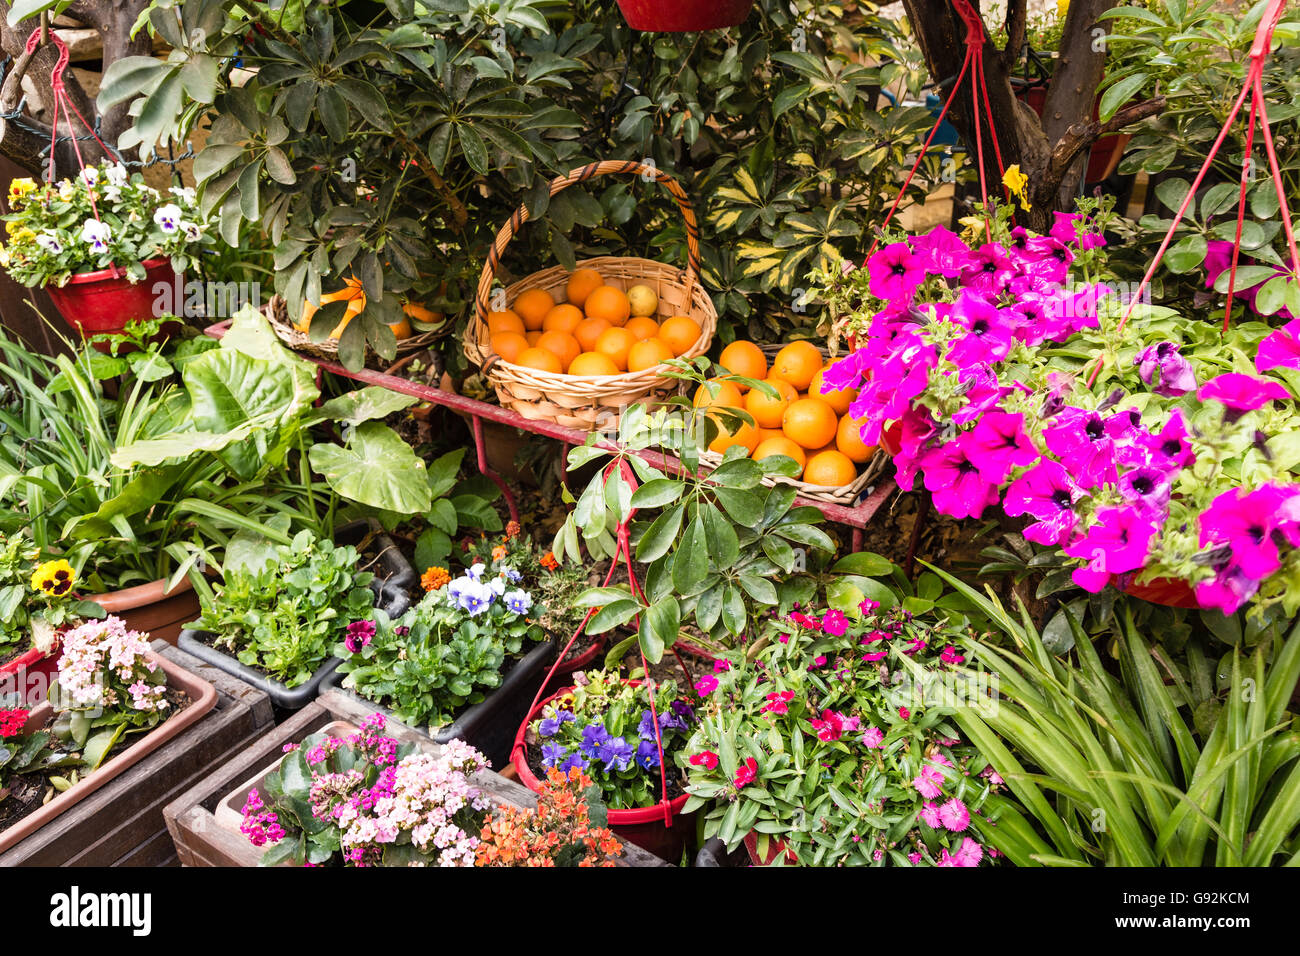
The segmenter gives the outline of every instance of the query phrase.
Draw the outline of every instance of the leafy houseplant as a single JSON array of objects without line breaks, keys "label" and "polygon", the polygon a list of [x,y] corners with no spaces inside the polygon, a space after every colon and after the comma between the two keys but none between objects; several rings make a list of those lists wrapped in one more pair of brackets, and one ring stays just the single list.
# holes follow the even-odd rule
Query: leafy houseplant
[{"label": "leafy houseplant", "polygon": [[825,378],[834,388],[863,386],[850,412],[865,417],[863,440],[877,440],[888,422],[902,423],[896,460],[900,487],[909,488],[920,474],[938,510],[958,518],[977,517],[992,505],[1035,519],[1023,532],[1031,541],[1057,546],[1080,563],[1071,571],[1074,582],[1093,593],[1114,582],[1177,580],[1193,586],[1200,604],[1230,613],[1249,601],[1262,613],[1276,606],[1289,616],[1300,606],[1297,508],[1296,386],[1300,384],[1300,355],[1293,326],[1275,331],[1260,323],[1239,323],[1223,336],[1209,323],[1188,322],[1171,309],[1133,302],[1131,321],[1120,327],[1127,307],[1110,286],[1100,232],[1107,215],[1060,214],[1050,236],[1037,236],[1010,226],[1007,206],[972,224],[987,241],[971,245],[944,229],[884,246],[858,275],[844,279],[861,297],[852,319],[866,332],[856,351],[830,369]]},{"label": "leafy houseplant", "polygon": [[446,745],[437,757],[382,734],[385,718],[375,713],[363,721],[357,732],[341,739],[322,732],[309,736],[298,745],[285,745],[289,753],[246,795],[241,830],[255,846],[268,846],[260,865],[428,866],[474,866],[477,837],[489,806],[488,798],[469,782],[471,775],[488,767],[484,757],[459,740]]},{"label": "leafy houseplant", "polygon": [[398,720],[413,726],[445,727],[465,706],[483,701],[488,691],[501,685],[504,670],[530,646],[544,639],[545,633],[533,618],[545,609],[534,605],[531,593],[518,586],[519,573],[505,567],[488,574],[481,563],[454,580],[444,580],[396,621],[378,611],[372,632],[341,642],[333,652],[344,660],[338,671],[346,676],[342,685],[389,709]]},{"label": "leafy houseplant", "polygon": [[[667,773],[670,789],[678,783],[666,764],[660,768],[660,751],[669,762],[682,747],[695,718],[693,708],[679,695],[674,681],[659,682],[653,691],[648,683],[624,680],[614,671],[590,671],[572,689],[546,703],[530,724],[524,740],[536,748],[528,764],[535,779],[541,780],[552,767],[566,773],[576,768],[592,779],[611,811],[653,806],[662,797],[661,773]],[[516,764],[524,758],[521,752],[516,752]]]},{"label": "leafy houseplant", "polygon": [[21,285],[47,287],[68,324],[89,333],[120,332],[129,320],[159,317],[157,281],[171,282],[196,262],[202,244],[211,240],[190,188],[174,187],[166,198],[146,183],[140,173],[129,174],[119,162],[84,168],[77,178],[38,187],[30,178],[12,181],[8,199],[14,211],[4,217],[9,244],[0,248],[0,263]]},{"label": "leafy houseplant", "polygon": [[[580,564],[582,544],[592,558],[630,559],[631,555],[619,556],[618,528],[632,521],[635,511],[658,510],[654,519],[640,518],[630,527],[635,559],[647,565],[643,589],[621,586],[594,588],[579,599],[580,606],[599,608],[586,630],[596,635],[639,617],[638,642],[648,661],[655,662],[676,642],[681,623],[692,618],[699,629],[718,642],[734,641],[766,610],[797,600],[804,587],[795,571],[799,558],[795,549],[831,552],[835,543],[815,525],[824,519],[815,507],[794,507],[795,489],[788,486],[764,487],[760,481],[767,474],[795,474],[796,463],[779,455],[753,462],[744,446],[731,445],[718,468],[706,472],[699,455],[721,426],[735,430],[742,421],[754,424],[747,412],[729,409],[707,411],[678,396],[652,414],[635,405],[622,416],[615,445],[590,440],[569,452],[568,469],[609,458],[589,482],[554,540],[553,553]],[[635,454],[651,447],[679,457],[683,471],[673,478]],[[693,364],[675,360],[673,375],[706,389],[718,387],[704,382],[709,361],[702,357]],[[722,376],[760,389],[772,386],[733,376]],[[627,477],[634,474],[641,486],[633,490]],[[620,645],[615,651],[620,659],[627,645]]]},{"label": "leafy houseplant", "polygon": [[1000,674],[1000,706],[992,714],[958,710],[955,720],[1005,780],[1025,814],[1006,812],[995,829],[975,820],[981,835],[1019,865],[1204,866],[1264,866],[1300,860],[1300,769],[1296,765],[1297,737],[1288,709],[1300,674],[1300,628],[1282,637],[1278,628],[1249,655],[1236,647],[1218,673],[1195,653],[1180,667],[1152,651],[1152,644],[1125,612],[1115,632],[1121,676],[1112,674],[1075,622],[1074,660],[1052,657],[1024,609],[1012,615],[996,600],[942,574],[955,587],[981,606],[1015,648],[968,640],[963,644],[973,661]]},{"label": "leafy houseplant", "polygon": [[978,751],[962,740],[951,715],[959,699],[975,708],[995,706],[987,697],[990,685],[961,679],[956,668],[964,659],[958,648],[970,629],[916,617],[899,606],[887,612],[866,600],[851,616],[833,609],[818,613],[808,608],[769,622],[749,654],[718,659],[712,675],[696,683],[704,698],[698,708],[699,722],[679,761],[689,772],[687,809],[706,808],[705,836],[719,836],[730,849],[746,840],[757,863],[781,861],[807,866],[882,865],[975,866],[994,856],[975,836],[971,821],[982,816],[997,820],[1000,810],[999,781]]},{"label": "leafy houseplant", "polygon": [[490,578],[505,568],[516,570],[521,576],[521,584],[537,596],[538,608],[533,616],[550,632],[562,636],[571,634],[583,620],[587,611],[576,603],[579,595],[587,589],[587,569],[572,565],[561,565],[551,551],[542,549],[526,531],[513,521],[508,522],[501,538],[482,537],[470,540],[464,559],[467,566],[483,562]]},{"label": "leafy houseplant", "polygon": [[233,652],[239,662],[264,673],[291,689],[305,682],[329,659],[335,644],[346,634],[372,629],[374,598],[369,586],[374,574],[357,570],[361,558],[352,546],[337,547],[305,530],[296,534],[289,545],[276,547],[273,560],[236,566],[228,561],[224,569],[224,583],[203,600],[203,614],[192,628],[210,635],[210,644]]}]

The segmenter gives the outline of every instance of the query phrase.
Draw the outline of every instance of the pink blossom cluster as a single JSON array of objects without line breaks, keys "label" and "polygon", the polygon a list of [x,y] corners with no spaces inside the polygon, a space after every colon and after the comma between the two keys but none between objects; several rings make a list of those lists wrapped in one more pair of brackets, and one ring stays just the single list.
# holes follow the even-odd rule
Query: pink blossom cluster
[{"label": "pink blossom cluster", "polygon": [[284,838],[286,833],[278,821],[278,814],[267,809],[257,788],[253,788],[249,792],[242,810],[243,819],[239,831],[246,835],[254,846],[261,847],[269,843],[275,843]]},{"label": "pink blossom cluster", "polygon": [[152,683],[148,678],[158,670],[159,665],[147,659],[148,645],[146,634],[127,629],[123,620],[112,614],[103,620],[90,620],[66,632],[63,637],[63,653],[59,663],[59,684],[77,708],[117,705],[125,694],[131,709],[147,712],[161,711],[167,707],[165,684]]},{"label": "pink blossom cluster", "polygon": [[[1120,407],[1129,393],[1120,388],[1092,408],[1066,401],[1075,383],[1054,373],[1039,393],[1007,375],[1025,356],[1015,349],[1065,341],[1082,329],[1099,326],[1098,304],[1111,290],[1097,283],[1069,286],[1070,266],[1078,254],[1104,242],[1074,217],[1060,214],[1048,237],[1013,229],[1010,243],[988,242],[973,249],[944,227],[883,249],[868,260],[870,292],[884,303],[857,349],[826,371],[827,387],[859,389],[849,413],[864,419],[863,440],[877,445],[888,424],[897,422],[897,484],[911,491],[919,474],[938,511],[959,518],[977,517],[999,502],[1009,516],[1030,519],[1023,536],[1083,562],[1072,573],[1076,585],[1096,593],[1118,577],[1146,569],[1169,522],[1176,481],[1195,461],[1191,426],[1177,407],[1150,428],[1135,407]],[[1275,543],[1300,544],[1299,485],[1270,485],[1246,494],[1222,494],[1201,517],[1200,541],[1215,578],[1197,582],[1199,603],[1231,613],[1256,593],[1262,580],[1282,566]],[[1195,392],[1198,401],[1220,405],[1225,427],[1274,401],[1293,397],[1280,383],[1230,371],[1200,383],[1175,342],[1148,344],[1134,359],[1140,379],[1154,394],[1174,398]],[[1281,366],[1300,368],[1300,319],[1267,337],[1260,350],[1259,371]],[[1268,521],[1262,512],[1271,505],[1281,509]],[[1252,552],[1257,561],[1234,558],[1241,551]]]}]

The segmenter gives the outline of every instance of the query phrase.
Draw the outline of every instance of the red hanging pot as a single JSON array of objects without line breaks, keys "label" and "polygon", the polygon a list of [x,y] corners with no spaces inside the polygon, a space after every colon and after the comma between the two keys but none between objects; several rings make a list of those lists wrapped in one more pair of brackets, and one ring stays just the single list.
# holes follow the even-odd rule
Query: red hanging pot
[{"label": "red hanging pot", "polygon": [[651,32],[694,32],[726,28],[743,23],[753,5],[752,0],[618,0],[619,6],[629,26],[635,30]]},{"label": "red hanging pot", "polygon": [[1111,584],[1124,593],[1144,601],[1159,605],[1178,608],[1197,609],[1200,605],[1190,584],[1183,580],[1163,577],[1141,584],[1123,580],[1125,576],[1112,575]]},{"label": "red hanging pot", "polygon": [[[183,298],[178,294],[184,285],[183,276],[174,272],[169,258],[157,258],[144,261],[145,279],[131,283],[122,269],[106,269],[72,275],[61,288],[50,284],[44,288],[67,323],[86,337],[108,333],[122,333],[128,321],[155,318],[161,313],[179,310],[170,308],[159,309],[159,301],[173,305]],[[164,293],[159,288],[160,282],[168,287]]]},{"label": "red hanging pot", "polygon": [[15,694],[21,698],[23,707],[34,707],[46,700],[49,688],[57,678],[58,664],[61,657],[60,647],[57,642],[48,652],[42,652],[34,648],[0,665],[0,696]]},{"label": "red hanging pot", "polygon": [[[669,802],[669,815],[672,825],[666,824],[663,806],[658,803],[650,807],[627,809],[608,809],[608,825],[619,837],[671,862],[676,862],[681,856],[690,828],[680,816],[689,795],[683,794]],[[546,705],[572,691],[571,686],[541,701],[530,712],[517,731],[512,752],[512,763],[518,775],[519,782],[535,793],[540,792],[540,782],[528,764],[525,741],[526,730]],[[632,686],[639,686],[641,681],[634,680],[626,682]]]}]

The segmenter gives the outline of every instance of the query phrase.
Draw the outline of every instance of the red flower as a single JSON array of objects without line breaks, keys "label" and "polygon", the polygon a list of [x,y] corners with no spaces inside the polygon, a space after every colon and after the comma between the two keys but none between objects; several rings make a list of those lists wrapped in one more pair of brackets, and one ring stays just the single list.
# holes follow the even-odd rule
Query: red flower
[{"label": "red flower", "polygon": [[909,710],[905,707],[899,707],[898,712],[900,716],[903,720],[910,720],[911,715]]},{"label": "red flower", "polygon": [[719,758],[717,754],[711,751],[705,751],[689,757],[689,763],[694,766],[701,766],[708,770],[712,770],[718,766]]},{"label": "red flower", "polygon": [[19,708],[0,710],[0,739],[14,736],[21,733],[27,721],[29,714],[27,710]]},{"label": "red flower", "polygon": [[788,713],[788,704],[794,697],[794,691],[786,691],[784,692],[774,693],[768,694],[766,698],[768,702],[760,710],[761,714],[769,712],[780,715]]},{"label": "red flower", "polygon": [[734,781],[737,788],[742,788],[753,782],[757,776],[757,763],[756,759],[751,757],[746,760],[738,769],[735,776]]}]

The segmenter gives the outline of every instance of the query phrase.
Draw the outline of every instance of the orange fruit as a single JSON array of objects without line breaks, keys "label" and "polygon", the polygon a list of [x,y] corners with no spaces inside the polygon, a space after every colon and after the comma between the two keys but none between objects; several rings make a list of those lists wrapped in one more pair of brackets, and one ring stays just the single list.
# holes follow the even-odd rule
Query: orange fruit
[{"label": "orange fruit", "polygon": [[675,357],[679,357],[691,349],[702,333],[702,329],[696,321],[690,317],[677,315],[666,319],[660,326],[658,337],[672,350]]},{"label": "orange fruit", "polygon": [[544,319],[549,311],[554,307],[555,303],[550,293],[541,289],[531,289],[519,294],[514,303],[512,309],[523,321],[526,329],[530,331],[542,329]]},{"label": "orange fruit", "polygon": [[508,310],[503,312],[489,312],[487,320],[489,333],[514,332],[522,335],[526,330],[521,317],[513,311]]},{"label": "orange fruit", "polygon": [[572,333],[584,351],[589,352],[594,351],[596,342],[602,333],[611,327],[607,320],[593,318],[582,320]]},{"label": "orange fruit", "polygon": [[571,274],[566,285],[566,296],[569,303],[579,308],[583,307],[591,292],[605,284],[604,280],[597,270],[586,268],[578,268]]},{"label": "orange fruit", "polygon": [[405,318],[396,323],[391,324],[388,326],[393,333],[396,339],[400,340],[410,337],[413,333],[413,328],[409,319]]},{"label": "orange fruit", "polygon": [[529,346],[535,346],[543,333],[541,330],[533,330],[525,333],[525,338]]},{"label": "orange fruit", "polygon": [[851,483],[857,476],[856,466],[847,456],[838,451],[830,450],[811,455],[805,467],[802,480],[810,484],[835,487],[840,487]]},{"label": "orange fruit", "polygon": [[630,302],[623,291],[611,286],[601,286],[590,293],[584,304],[584,310],[588,318],[603,318],[612,325],[620,327],[627,323],[630,313]]},{"label": "orange fruit", "polygon": [[797,341],[787,345],[779,351],[772,364],[771,375],[783,379],[793,385],[800,391],[806,390],[818,370],[822,368],[823,360],[820,351],[809,341]]},{"label": "orange fruit", "polygon": [[838,426],[838,419],[833,410],[826,402],[815,398],[805,398],[791,402],[784,411],[782,422],[782,428],[785,435],[805,449],[818,449],[828,444],[835,439]]},{"label": "orange fruit", "polygon": [[759,434],[760,444],[764,441],[773,438],[784,438],[784,432],[779,428],[770,428],[759,426],[757,430]]},{"label": "orange fruit", "polygon": [[852,461],[860,464],[869,461],[876,451],[876,446],[866,445],[861,436],[861,429],[865,422],[864,418],[853,418],[847,415],[841,418],[836,434],[835,447]]},{"label": "orange fruit", "polygon": [[718,434],[709,444],[709,450],[719,454],[725,453],[726,449],[734,445],[743,445],[751,454],[758,444],[758,433],[755,427],[747,423],[741,422],[734,432],[728,430],[720,419],[711,416],[718,428]]},{"label": "orange fruit", "polygon": [[716,394],[710,394],[708,386],[702,385],[698,387],[693,400],[694,406],[698,408],[716,406],[728,408],[741,409],[744,405],[741,394],[734,383],[719,380],[715,378],[709,380],[716,390]]},{"label": "orange fruit", "polygon": [[783,380],[769,377],[764,381],[778,390],[778,397],[773,399],[758,388],[750,389],[745,396],[745,408],[753,417],[757,425],[764,428],[780,429],[785,410],[789,404],[797,399],[797,393],[793,386]]},{"label": "orange fruit", "polygon": [[519,354],[514,364],[530,368],[556,373],[561,373],[563,369],[559,358],[552,352],[542,348],[530,347]]},{"label": "orange fruit", "polygon": [[567,368],[572,361],[583,351],[577,339],[569,333],[560,331],[544,331],[538,341],[536,347],[552,352],[559,360],[562,367]]},{"label": "orange fruit", "polygon": [[815,373],[808,387],[808,393],[810,397],[820,398],[832,407],[836,414],[842,416],[846,414],[857,393],[855,389],[824,390],[823,375],[826,368],[822,368]]},{"label": "orange fruit", "polygon": [[614,375],[619,374],[620,369],[611,358],[603,353],[588,351],[577,356],[568,367],[568,374],[573,375],[598,376]]},{"label": "orange fruit", "polygon": [[792,459],[799,465],[800,473],[804,468],[807,461],[805,451],[795,443],[784,437],[778,437],[760,441],[750,456],[755,460],[760,460],[775,455],[783,455]]},{"label": "orange fruit", "polygon": [[506,362],[515,363],[520,353],[529,348],[530,344],[524,335],[516,332],[502,332],[490,336],[490,348]]},{"label": "orange fruit", "polygon": [[659,332],[659,324],[652,318],[645,316],[638,316],[630,319],[625,327],[635,335],[638,340],[645,340],[657,336]]},{"label": "orange fruit", "polygon": [[608,355],[621,370],[627,370],[630,350],[638,341],[634,335],[625,328],[615,327],[604,330],[597,339],[594,351]]},{"label": "orange fruit", "polygon": [[632,373],[654,367],[674,357],[667,345],[657,338],[650,338],[636,342],[628,352],[627,370]]},{"label": "orange fruit", "polygon": [[575,306],[567,304],[561,304],[551,308],[544,317],[541,327],[544,332],[555,331],[567,333],[572,333],[584,319],[582,311]]},{"label": "orange fruit", "polygon": [[[760,380],[766,379],[768,371],[767,361],[760,348],[751,342],[741,340],[733,342],[724,348],[718,360],[718,364],[734,375]],[[742,391],[748,390],[748,386],[740,385]]]}]

